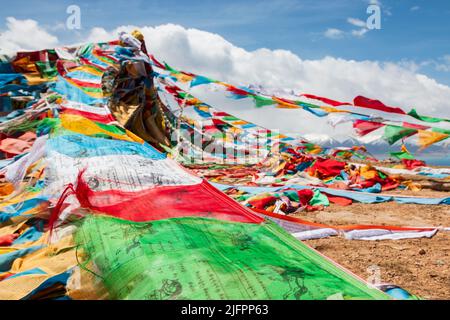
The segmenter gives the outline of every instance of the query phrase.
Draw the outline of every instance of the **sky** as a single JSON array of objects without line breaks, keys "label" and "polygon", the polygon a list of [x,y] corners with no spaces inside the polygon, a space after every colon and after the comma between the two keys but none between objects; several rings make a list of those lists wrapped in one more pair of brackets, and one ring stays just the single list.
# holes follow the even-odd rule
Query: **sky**
[{"label": "sky", "polygon": [[[80,0],[38,1],[30,0],[12,1],[0,0],[0,53],[10,53],[20,50],[32,50],[84,42],[116,39],[118,31],[139,28],[143,31],[150,51],[174,67],[238,84],[255,84],[273,88],[288,88],[300,92],[321,95],[338,100],[349,100],[358,95],[364,95],[408,110],[412,107],[425,114],[450,117],[450,22],[450,1],[446,0],[310,0],[182,1],[166,0],[88,1]],[[307,133],[312,129],[331,134],[331,128],[317,129],[316,123],[312,122],[299,127],[298,118],[282,118],[276,125]],[[66,10],[69,5],[78,5],[81,10],[81,30],[69,30],[66,26],[67,15]],[[370,4],[379,5],[381,12],[381,29],[368,30],[366,22],[369,16],[366,10]],[[273,123],[273,113],[269,116],[247,110],[246,115],[265,124]]]},{"label": "sky", "polygon": [[[381,30],[372,30],[360,37],[358,21],[366,21],[369,16],[366,11],[369,0],[341,0],[337,1],[309,0],[282,0],[210,1],[138,0],[116,1],[105,0],[89,1],[72,0],[52,1],[46,0],[37,2],[33,0],[10,1],[0,0],[9,4],[0,11],[0,31],[3,27],[7,17],[14,17],[18,19],[33,19],[43,26],[55,32],[64,44],[79,40],[93,27],[102,27],[109,30],[122,25],[139,25],[155,26],[169,23],[178,24],[186,28],[194,28],[219,34],[232,43],[249,51],[262,48],[290,50],[304,59],[315,59],[331,56],[346,59],[387,61],[415,63],[420,71],[450,86],[450,43],[447,38],[450,33],[450,3],[446,0],[393,0],[373,1],[380,3],[382,10]],[[77,31],[64,30],[63,26],[67,18],[66,9],[70,4],[76,4],[81,8],[82,18],[82,30]]]}]

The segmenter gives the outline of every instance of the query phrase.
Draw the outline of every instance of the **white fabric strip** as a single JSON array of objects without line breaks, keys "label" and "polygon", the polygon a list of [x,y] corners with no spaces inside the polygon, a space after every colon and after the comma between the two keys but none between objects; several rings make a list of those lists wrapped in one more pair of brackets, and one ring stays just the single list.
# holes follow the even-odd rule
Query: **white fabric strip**
[{"label": "white fabric strip", "polygon": [[24,156],[18,160],[4,168],[5,176],[6,180],[12,183],[16,187],[21,183],[25,176],[27,170],[29,166],[40,159],[44,157],[45,153],[45,147],[48,136],[46,135],[37,138],[34,143],[29,153]]},{"label": "white fabric strip", "polygon": [[437,233],[438,229],[435,229],[430,231],[426,230],[410,231],[394,231],[383,229],[370,229],[368,230],[353,230],[345,233],[345,238],[351,240],[398,240],[402,239],[423,238],[431,238]]},{"label": "white fabric strip", "polygon": [[157,186],[168,186],[191,185],[200,184],[202,179],[192,175],[180,167],[177,163],[170,159],[158,160],[154,160],[135,155],[113,155],[75,159],[61,154],[52,150],[47,156],[48,167],[46,179],[48,183],[45,190],[48,195],[59,195],[66,185],[70,183],[75,183],[80,170],[87,169],[83,177],[94,191],[117,190],[130,192],[139,191]]}]

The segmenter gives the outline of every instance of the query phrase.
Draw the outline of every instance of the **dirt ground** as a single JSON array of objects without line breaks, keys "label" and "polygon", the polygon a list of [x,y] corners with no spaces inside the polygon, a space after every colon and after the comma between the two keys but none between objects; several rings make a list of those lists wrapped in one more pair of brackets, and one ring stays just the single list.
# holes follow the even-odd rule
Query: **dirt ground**
[{"label": "dirt ground", "polygon": [[[371,274],[370,267],[375,265],[380,268],[381,281],[398,285],[411,293],[426,299],[445,299],[450,300],[450,232],[441,231],[431,239],[425,239],[369,241],[348,240],[338,237],[316,240],[306,241],[307,244],[337,262],[362,278],[367,279]],[[334,205],[320,212],[305,213],[298,216],[303,219],[315,222],[333,225],[359,224],[432,227],[450,227],[450,208],[446,206],[436,206],[405,204],[398,204],[394,202],[376,204],[361,204],[357,203],[347,207],[342,207]],[[419,196],[432,196],[441,197],[448,196],[448,193],[425,191]]]}]

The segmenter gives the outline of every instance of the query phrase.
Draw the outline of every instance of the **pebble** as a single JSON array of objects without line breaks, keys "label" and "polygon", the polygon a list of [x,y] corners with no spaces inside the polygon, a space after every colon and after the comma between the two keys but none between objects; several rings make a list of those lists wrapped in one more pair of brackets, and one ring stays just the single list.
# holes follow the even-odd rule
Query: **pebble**
[{"label": "pebble", "polygon": [[423,249],[422,248],[419,252],[420,255],[425,255],[426,253],[427,252]]},{"label": "pebble", "polygon": [[441,260],[437,260],[436,263],[436,265],[442,266],[445,265],[445,262]]}]

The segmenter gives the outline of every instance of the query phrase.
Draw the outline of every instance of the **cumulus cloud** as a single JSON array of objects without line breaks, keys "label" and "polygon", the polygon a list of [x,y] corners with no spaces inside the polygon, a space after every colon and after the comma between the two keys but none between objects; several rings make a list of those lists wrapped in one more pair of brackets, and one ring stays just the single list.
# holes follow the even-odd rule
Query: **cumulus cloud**
[{"label": "cumulus cloud", "polygon": [[363,28],[356,30],[352,30],[351,34],[356,37],[363,37],[369,30],[365,28]]},{"label": "cumulus cloud", "polygon": [[[347,60],[331,57],[315,60],[306,60],[287,50],[271,50],[263,48],[252,51],[237,47],[219,35],[195,29],[188,29],[178,25],[167,24],[162,26],[140,28],[145,37],[149,50],[175,67],[239,84],[258,84],[268,87],[286,88],[328,96],[337,99],[350,99],[359,94],[381,98],[384,102],[406,107],[414,106],[421,110],[437,114],[449,107],[450,95],[450,87],[438,83],[434,80],[423,75],[415,73],[416,69],[404,63]],[[115,39],[118,32],[135,29],[135,26],[125,26],[109,32],[97,27],[88,38],[97,41]],[[433,96],[439,103],[433,103]]]},{"label": "cumulus cloud", "polygon": [[336,40],[337,39],[343,39],[344,37],[351,36],[358,38],[360,38],[364,37],[367,32],[369,32],[366,21],[351,17],[349,17],[348,19],[347,17],[347,22],[354,27],[356,27],[359,29],[355,29],[348,31],[344,31],[339,29],[331,28],[327,29],[324,33],[324,36],[328,38]]},{"label": "cumulus cloud", "polygon": [[324,32],[324,36],[331,39],[339,39],[343,37],[345,33],[341,30],[333,28],[329,28]]},{"label": "cumulus cloud", "polygon": [[367,23],[366,22],[359,19],[350,17],[350,18],[347,19],[347,22],[352,25],[359,28],[360,29],[353,30],[351,31],[351,35],[359,38],[363,37],[369,30],[367,27]]},{"label": "cumulus cloud", "polygon": [[416,70],[418,70],[425,67],[430,67],[437,71],[442,72],[450,72],[450,54],[449,56],[448,54],[437,58],[425,60],[418,63],[417,63],[413,61],[404,61],[404,65],[409,65]]},{"label": "cumulus cloud", "polygon": [[366,22],[356,18],[351,18],[351,17],[347,19],[347,22],[357,27],[364,28],[366,27]]},{"label": "cumulus cloud", "polygon": [[438,62],[435,62],[435,66],[436,70],[444,72],[450,72],[450,55],[445,55],[439,59]]},{"label": "cumulus cloud", "polygon": [[[360,95],[379,99],[388,104],[405,108],[407,110],[413,107],[423,114],[441,116],[448,113],[450,106],[450,87],[438,83],[427,76],[416,73],[416,69],[405,63],[348,60],[332,57],[314,60],[306,60],[287,50],[271,50],[263,48],[253,51],[248,51],[234,45],[219,35],[195,29],[188,29],[178,25],[168,24],[154,27],[140,27],[145,37],[149,50],[175,68],[200,74],[239,85],[255,84],[268,88],[289,88],[299,93],[311,93],[325,96],[339,100],[351,101],[355,96]],[[250,120],[258,119],[262,125],[286,127],[291,131],[299,131],[305,133],[309,129],[332,135],[333,131],[323,120],[307,116],[312,122],[300,125],[301,115],[290,110],[287,111],[293,118],[283,111],[267,111],[267,118],[262,117],[260,110],[247,110],[244,115]],[[109,32],[98,28],[92,31],[89,39],[97,41],[114,39],[119,31],[131,31],[136,26],[125,26]],[[318,128],[317,123],[322,123],[323,128]],[[280,116],[275,122],[276,114]]]},{"label": "cumulus cloud", "polygon": [[0,54],[11,54],[25,49],[26,51],[53,47],[58,44],[58,39],[56,36],[52,35],[39,25],[37,21],[29,19],[25,20],[20,20],[13,17],[8,17],[6,20],[6,30],[0,30]]}]

